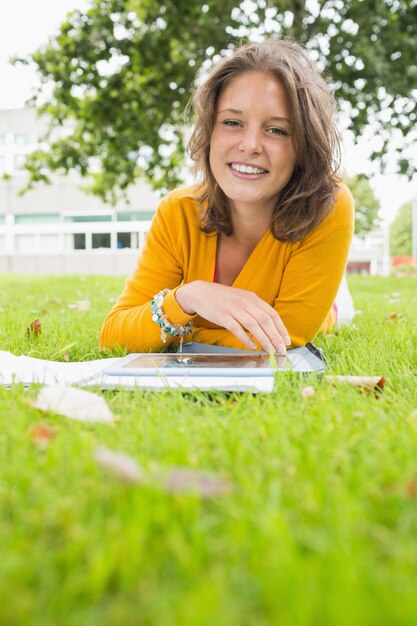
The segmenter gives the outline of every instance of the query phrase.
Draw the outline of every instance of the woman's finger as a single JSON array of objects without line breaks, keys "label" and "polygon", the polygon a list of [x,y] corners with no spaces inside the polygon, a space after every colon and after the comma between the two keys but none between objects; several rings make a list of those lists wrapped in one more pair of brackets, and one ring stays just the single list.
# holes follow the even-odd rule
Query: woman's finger
[{"label": "woman's finger", "polygon": [[286,345],[291,345],[291,339],[287,330],[279,315],[276,310],[267,303],[260,298],[260,306],[266,313],[270,315],[270,317],[274,324],[279,334],[283,340]]},{"label": "woman's finger", "polygon": [[227,316],[223,322],[223,326],[233,334],[240,341],[250,349],[256,349],[256,345],[249,335],[245,332],[241,324],[237,320],[230,316]]},{"label": "woman's finger", "polygon": [[271,349],[275,352],[281,355],[286,353],[285,343],[282,337],[278,332],[276,327],[270,316],[263,310],[258,308],[250,311],[241,311],[236,314],[236,318],[243,327],[248,330],[265,351],[269,352]]}]

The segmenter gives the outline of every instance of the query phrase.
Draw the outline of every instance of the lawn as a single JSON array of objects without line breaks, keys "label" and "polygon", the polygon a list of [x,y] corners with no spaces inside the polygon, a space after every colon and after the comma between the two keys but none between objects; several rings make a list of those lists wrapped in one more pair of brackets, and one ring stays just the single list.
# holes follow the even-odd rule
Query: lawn
[{"label": "lawn", "polygon": [[[36,387],[0,389],[1,446],[0,467],[0,626],[398,626],[411,626],[417,619],[417,279],[353,277],[350,284],[359,313],[353,326],[328,337],[317,337],[329,360],[329,374],[383,375],[387,382],[382,393],[363,393],[347,384],[334,387],[315,376],[307,379],[295,374],[279,375],[274,393],[256,396],[243,394],[124,391],[103,393],[117,420],[113,425],[86,425],[51,414],[43,414],[29,404],[39,391]],[[97,348],[97,337],[102,319],[124,283],[120,278],[1,276],[0,281],[0,349],[41,358],[83,360],[112,355]],[[206,500],[197,495],[168,493],[156,485],[128,485],[103,472],[93,458],[98,445],[131,454],[145,470],[180,466],[219,474],[233,483],[232,492]],[[31,436],[31,429],[42,423],[55,435],[44,450]],[[36,317],[42,323],[40,336],[26,335],[26,328]],[[306,400],[300,394],[305,385],[313,385],[315,395]]]}]

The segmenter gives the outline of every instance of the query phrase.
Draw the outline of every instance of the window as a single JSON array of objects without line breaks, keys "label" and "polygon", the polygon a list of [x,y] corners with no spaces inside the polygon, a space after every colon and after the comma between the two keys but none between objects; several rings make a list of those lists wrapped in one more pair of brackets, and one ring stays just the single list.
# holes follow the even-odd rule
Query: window
[{"label": "window", "polygon": [[132,233],[117,233],[117,248],[119,249],[130,248],[134,247],[132,244]]},{"label": "window", "polygon": [[5,222],[5,215],[0,215],[0,224],[4,224]]},{"label": "window", "polygon": [[29,143],[29,136],[26,134],[18,133],[14,135],[14,143],[17,145],[25,145]]},{"label": "window", "polygon": [[35,250],[36,244],[36,240],[34,235],[27,234],[16,235],[15,240],[16,251],[21,252],[27,253],[31,253]]},{"label": "window", "polygon": [[44,253],[56,253],[61,251],[61,243],[60,238],[58,234],[40,234],[40,250]]},{"label": "window", "polygon": [[104,248],[110,248],[111,246],[111,238],[110,233],[93,233],[92,236],[92,247],[93,249]]},{"label": "window", "polygon": [[83,233],[75,233],[73,236],[73,249],[76,250],[85,250],[86,248],[86,235]]},{"label": "window", "polygon": [[51,214],[45,213],[47,214],[21,214],[15,215],[15,224],[34,224],[51,223],[55,223],[59,222],[59,214]]},{"label": "window", "polygon": [[5,134],[0,134],[0,145],[4,145],[5,143]]},{"label": "window", "polygon": [[65,216],[64,219],[65,222],[79,223],[92,222],[107,222],[112,221],[111,215],[83,215],[81,216]]},{"label": "window", "polygon": [[151,220],[156,212],[153,211],[140,211],[136,212],[121,212],[117,213],[117,221],[134,221],[138,220],[143,221]]}]

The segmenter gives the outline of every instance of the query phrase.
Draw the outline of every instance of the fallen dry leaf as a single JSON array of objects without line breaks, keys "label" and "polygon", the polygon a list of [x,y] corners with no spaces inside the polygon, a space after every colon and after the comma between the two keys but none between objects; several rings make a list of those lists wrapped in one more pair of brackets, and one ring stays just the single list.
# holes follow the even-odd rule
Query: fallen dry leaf
[{"label": "fallen dry leaf", "polygon": [[304,388],[303,388],[301,392],[301,397],[304,399],[308,399],[312,398],[315,394],[315,390],[313,386],[308,386]]},{"label": "fallen dry leaf", "polygon": [[64,362],[68,362],[70,361],[70,357],[68,353],[66,351],[63,356],[63,360]]},{"label": "fallen dry leaf", "polygon": [[156,474],[155,478],[162,481],[162,487],[171,493],[194,493],[199,495],[203,498],[210,498],[231,492],[231,486],[230,482],[220,476],[186,468],[177,467],[173,467],[165,473]]},{"label": "fallen dry leaf", "polygon": [[402,316],[396,311],[394,311],[394,312],[387,315],[385,317],[386,320],[397,320]]},{"label": "fallen dry leaf", "polygon": [[67,417],[76,420],[89,423],[102,422],[109,423],[113,421],[113,416],[108,406],[102,397],[87,391],[61,385],[45,386],[40,392],[33,406],[43,411],[50,411]]},{"label": "fallen dry leaf", "polygon": [[410,498],[415,496],[417,492],[417,479],[412,479],[408,484],[406,490],[408,497],[410,497]]},{"label": "fallen dry leaf", "polygon": [[122,452],[100,447],[94,453],[94,457],[99,466],[114,475],[123,482],[155,486],[168,493],[186,493],[198,495],[202,498],[211,498],[229,493],[233,487],[229,481],[217,475],[181,467],[161,468],[157,467],[145,472],[134,458]]},{"label": "fallen dry leaf", "polygon": [[43,451],[47,448],[50,442],[55,436],[54,431],[46,424],[41,423],[35,426],[34,426],[29,429],[29,434],[33,443],[40,447]]},{"label": "fallen dry leaf", "polygon": [[28,336],[32,336],[36,338],[41,334],[41,323],[39,319],[35,319],[34,321],[30,323],[28,327],[26,329],[26,333]]},{"label": "fallen dry leaf", "polygon": [[111,450],[103,447],[95,449],[94,457],[99,466],[115,475],[124,482],[129,483],[139,483],[143,482],[144,474],[136,460],[125,453]]},{"label": "fallen dry leaf", "polygon": [[69,303],[69,308],[74,309],[80,311],[86,311],[90,310],[91,306],[91,304],[89,300],[80,300],[70,304]]},{"label": "fallen dry leaf", "polygon": [[327,375],[323,378],[331,384],[348,384],[356,387],[360,389],[368,392],[373,390],[382,391],[386,382],[384,376],[337,376]]}]

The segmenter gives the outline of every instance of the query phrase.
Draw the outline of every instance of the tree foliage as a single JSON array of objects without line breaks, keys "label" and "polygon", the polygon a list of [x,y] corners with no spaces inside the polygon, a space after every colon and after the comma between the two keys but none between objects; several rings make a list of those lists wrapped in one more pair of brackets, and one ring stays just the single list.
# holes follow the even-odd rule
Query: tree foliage
[{"label": "tree foliage", "polygon": [[[372,156],[383,166],[392,140],[398,138],[398,165],[401,172],[411,176],[417,165],[407,157],[417,116],[416,96],[417,70],[417,4],[412,0],[266,0],[213,0],[207,2],[195,0],[91,0],[90,8],[84,12],[77,10],[69,14],[57,34],[30,57],[41,78],[41,85],[31,101],[52,119],[49,133],[45,140],[49,147],[33,153],[27,163],[31,185],[38,180],[46,180],[50,171],[67,172],[73,168],[91,180],[91,190],[107,201],[114,201],[138,176],[144,176],[157,188],[170,188],[180,182],[184,158],[184,109],[192,89],[197,71],[204,72],[211,63],[244,39],[253,40],[268,36],[291,37],[305,44],[331,81],[342,109],[349,114],[351,128],[357,138],[371,123],[379,142]],[[63,138],[53,131],[64,123],[72,131]]]},{"label": "tree foliage", "polygon": [[411,256],[412,252],[412,202],[407,202],[401,206],[395,219],[391,225],[390,230],[390,252],[391,256]]},{"label": "tree foliage", "polygon": [[376,197],[367,176],[363,175],[358,175],[344,178],[353,196],[355,203],[355,234],[360,235],[364,235],[374,229],[379,224],[378,213],[380,207],[380,203]]}]

